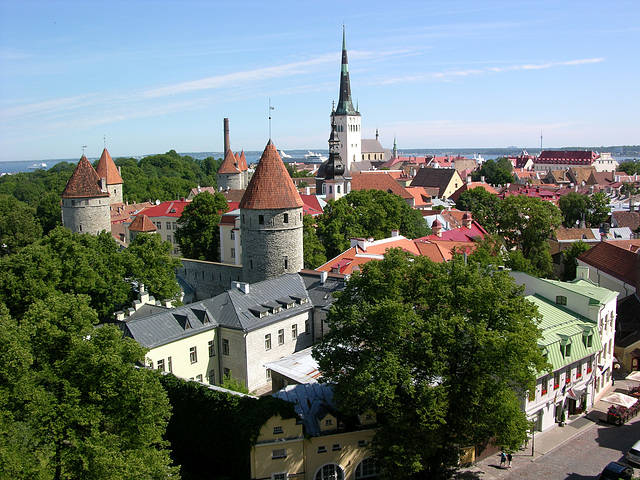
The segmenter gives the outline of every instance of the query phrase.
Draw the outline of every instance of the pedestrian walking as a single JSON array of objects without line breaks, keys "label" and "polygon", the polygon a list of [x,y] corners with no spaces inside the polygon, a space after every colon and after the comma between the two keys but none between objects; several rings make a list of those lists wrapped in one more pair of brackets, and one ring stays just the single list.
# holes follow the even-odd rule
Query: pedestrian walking
[{"label": "pedestrian walking", "polygon": [[500,457],[500,467],[503,468],[504,468],[505,464],[507,460],[507,458],[504,452],[501,452]]},{"label": "pedestrian walking", "polygon": [[511,468],[512,460],[512,454],[510,453],[507,454],[508,468]]}]

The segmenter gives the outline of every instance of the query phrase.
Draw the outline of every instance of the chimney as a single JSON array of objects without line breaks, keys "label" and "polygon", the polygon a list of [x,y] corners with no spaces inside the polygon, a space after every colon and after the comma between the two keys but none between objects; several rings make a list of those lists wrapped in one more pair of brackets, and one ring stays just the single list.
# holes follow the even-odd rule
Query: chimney
[{"label": "chimney", "polygon": [[106,181],[106,177],[105,179],[104,177],[100,179],[100,188],[102,191],[106,191],[107,190]]},{"label": "chimney", "polygon": [[399,230],[398,229],[395,229],[391,230],[391,237],[397,237],[401,234],[399,234]]},{"label": "chimney", "polygon": [[238,289],[244,294],[249,294],[250,290],[250,284],[245,282],[239,282],[238,285]]},{"label": "chimney", "polygon": [[470,212],[466,212],[463,214],[462,221],[462,226],[465,228],[470,229],[472,224],[472,216]]},{"label": "chimney", "polygon": [[310,195],[311,193],[311,187],[307,186],[304,190],[305,190],[305,195]]},{"label": "chimney", "polygon": [[226,155],[230,148],[229,135],[229,120],[228,118],[224,118],[224,149],[223,158],[227,156]]},{"label": "chimney", "polygon": [[466,180],[467,185],[470,185],[472,182],[472,177],[471,175],[467,175]]},{"label": "chimney", "polygon": [[321,284],[325,284],[328,277],[328,272],[326,271],[322,271],[320,274],[320,280]]},{"label": "chimney", "polygon": [[118,311],[114,314],[116,321],[124,321],[125,317],[125,313],[122,311]]},{"label": "chimney", "polygon": [[432,227],[433,235],[434,233],[437,237],[441,237],[442,235],[442,226],[441,222],[437,219],[432,223]]},{"label": "chimney", "polygon": [[587,266],[582,266],[578,265],[576,268],[576,279],[588,280],[589,278],[589,267]]},{"label": "chimney", "polygon": [[359,247],[364,251],[366,251],[367,241],[366,239],[362,238],[355,238],[355,237],[350,239],[351,241],[351,248],[355,247]]}]

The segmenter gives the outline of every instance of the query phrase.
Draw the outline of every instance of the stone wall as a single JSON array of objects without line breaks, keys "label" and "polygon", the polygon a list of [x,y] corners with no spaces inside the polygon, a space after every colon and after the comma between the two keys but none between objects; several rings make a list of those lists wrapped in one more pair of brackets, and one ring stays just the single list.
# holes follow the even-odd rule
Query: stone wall
[{"label": "stone wall", "polygon": [[303,267],[303,232],[302,207],[292,209],[281,209],[257,210],[241,209],[241,234],[243,281],[251,283],[277,277],[286,273],[298,273]]},{"label": "stone wall", "polygon": [[109,197],[100,197],[96,198],[75,198],[71,199],[67,198],[62,198],[62,222],[65,227],[77,233],[83,233],[98,234],[104,230],[111,233],[110,201]]},{"label": "stone wall", "polygon": [[217,178],[217,185],[219,189],[243,189],[247,186],[243,184],[243,173],[238,172],[233,174],[222,174],[218,173]]},{"label": "stone wall", "polygon": [[178,270],[177,274],[182,276],[195,289],[195,296],[196,300],[201,300],[213,297],[231,288],[231,281],[242,281],[242,267],[234,265],[203,261],[183,258],[181,260],[183,267]]}]

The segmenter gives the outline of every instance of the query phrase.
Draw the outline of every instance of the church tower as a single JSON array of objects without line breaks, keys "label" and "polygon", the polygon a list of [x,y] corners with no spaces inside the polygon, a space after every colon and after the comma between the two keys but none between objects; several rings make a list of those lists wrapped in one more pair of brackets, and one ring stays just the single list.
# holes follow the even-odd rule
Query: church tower
[{"label": "church tower", "polygon": [[332,117],[332,127],[329,142],[329,157],[327,161],[324,165],[324,177],[326,200],[330,199],[337,200],[346,194],[345,187],[345,179],[343,176],[345,172],[345,167],[342,161],[339,151],[339,142],[336,130],[337,126],[335,120],[335,114]]},{"label": "church tower", "polygon": [[62,225],[75,232],[97,234],[104,230],[111,234],[110,199],[110,194],[104,177],[100,177],[84,154],[77,165],[62,194]]},{"label": "church tower", "polygon": [[269,140],[240,203],[240,220],[243,280],[249,284],[272,278],[288,273],[298,273],[303,267],[303,202],[288,173],[273,143]]},{"label": "church tower", "polygon": [[105,147],[96,167],[96,172],[100,178],[105,178],[108,191],[109,191],[111,204],[119,203],[123,203],[123,192],[122,194],[123,181],[119,171],[109,153]]},{"label": "church tower", "polygon": [[361,152],[361,117],[359,112],[354,108],[351,94],[347,55],[346,44],[346,35],[344,25],[343,27],[342,58],[341,66],[340,89],[339,99],[337,108],[335,112],[335,119],[339,144],[339,152],[342,159],[345,163],[348,171],[352,171],[351,163],[361,161],[362,157]]}]

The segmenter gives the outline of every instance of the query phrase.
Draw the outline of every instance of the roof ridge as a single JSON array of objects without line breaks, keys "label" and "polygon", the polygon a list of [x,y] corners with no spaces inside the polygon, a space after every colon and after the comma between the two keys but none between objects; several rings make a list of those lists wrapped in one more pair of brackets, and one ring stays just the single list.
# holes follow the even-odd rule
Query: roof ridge
[{"label": "roof ridge", "polygon": [[91,197],[102,197],[109,196],[109,192],[101,188],[100,184],[101,178],[90,163],[85,155],[83,155],[76,166],[62,194],[62,198],[67,198],[78,197],[82,198]]}]

